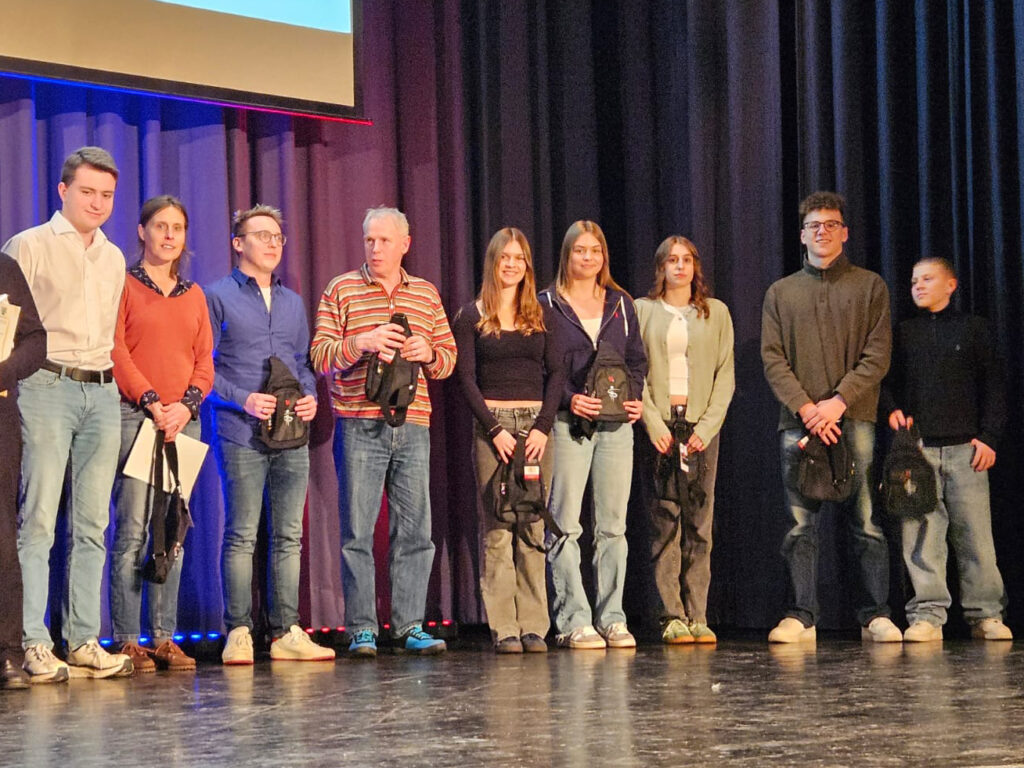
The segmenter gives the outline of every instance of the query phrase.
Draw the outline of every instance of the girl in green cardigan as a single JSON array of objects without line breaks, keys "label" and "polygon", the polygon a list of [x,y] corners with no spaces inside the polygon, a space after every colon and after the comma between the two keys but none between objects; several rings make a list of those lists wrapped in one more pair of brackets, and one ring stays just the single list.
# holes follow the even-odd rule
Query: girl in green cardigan
[{"label": "girl in green cardigan", "polygon": [[[649,296],[636,302],[641,334],[650,364],[643,393],[643,422],[653,446],[661,455],[657,464],[663,479],[674,472],[678,478],[692,478],[689,504],[669,498],[658,498],[652,512],[652,549],[663,642],[671,644],[717,642],[716,634],[707,626],[706,611],[710,574],[714,496],[720,431],[735,388],[732,320],[725,304],[709,295],[697,249],[689,239],[676,235],[666,238],[657,249],[655,281]],[[659,496],[672,496],[662,482],[655,482]],[[677,471],[684,463],[688,471]]]}]

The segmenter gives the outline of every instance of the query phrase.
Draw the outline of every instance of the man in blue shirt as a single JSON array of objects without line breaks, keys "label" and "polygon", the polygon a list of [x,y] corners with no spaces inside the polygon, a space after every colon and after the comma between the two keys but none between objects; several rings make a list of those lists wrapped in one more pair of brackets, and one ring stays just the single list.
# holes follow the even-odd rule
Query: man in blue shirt
[{"label": "man in blue shirt", "polygon": [[270,656],[274,660],[334,660],[334,651],[313,643],[298,624],[300,556],[303,514],[309,473],[308,446],[271,449],[259,438],[261,422],[274,415],[278,399],[265,391],[271,356],[280,359],[299,383],[304,395],[294,403],[294,412],[304,423],[312,420],[316,412],[316,383],[308,361],[309,331],[305,308],[298,294],[286,288],[273,273],[280,262],[286,238],[282,231],[282,212],[265,204],[234,214],[231,243],[238,260],[233,272],[206,288],[214,342],[215,382],[209,401],[213,407],[215,446],[224,492],[226,516],[222,560],[225,618],[229,632],[221,660],[226,664],[253,664],[251,584],[253,557],[265,492],[269,500],[271,589],[269,617],[273,639]]}]

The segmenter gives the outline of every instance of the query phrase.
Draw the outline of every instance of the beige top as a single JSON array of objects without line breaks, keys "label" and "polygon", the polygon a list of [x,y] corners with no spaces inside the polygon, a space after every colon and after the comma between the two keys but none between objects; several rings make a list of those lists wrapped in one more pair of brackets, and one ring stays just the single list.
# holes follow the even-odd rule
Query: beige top
[{"label": "beige top", "polygon": [[106,370],[112,366],[111,354],[126,266],[122,252],[97,228],[91,247],[86,248],[79,234],[58,210],[48,222],[16,234],[1,249],[18,262],[28,282],[42,322],[47,332],[47,358],[55,363],[92,370]]},{"label": "beige top", "polygon": [[687,321],[687,309],[692,313],[691,305],[684,309],[672,306],[661,299],[661,304],[673,317],[667,330],[666,341],[668,360],[669,384],[669,395],[683,397],[688,396],[688,372],[687,349],[688,340]]}]

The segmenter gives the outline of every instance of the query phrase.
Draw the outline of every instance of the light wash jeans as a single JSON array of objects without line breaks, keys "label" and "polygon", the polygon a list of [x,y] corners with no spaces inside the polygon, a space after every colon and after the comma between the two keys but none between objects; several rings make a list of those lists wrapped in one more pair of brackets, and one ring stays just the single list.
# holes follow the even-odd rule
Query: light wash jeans
[{"label": "light wash jeans", "polygon": [[[865,627],[874,617],[890,615],[888,604],[889,581],[888,546],[883,531],[873,520],[870,489],[876,424],[865,421],[845,420],[842,427],[850,444],[856,465],[855,487],[851,496],[836,507],[845,518],[850,538],[850,546],[855,562],[859,565],[861,590],[856,618]],[[782,474],[787,511],[792,521],[792,527],[785,537],[782,550],[790,575],[793,602],[786,615],[802,621],[806,627],[816,625],[819,613],[817,594],[818,536],[818,515],[823,502],[807,499],[797,489],[797,473],[801,452],[796,443],[805,435],[803,429],[791,429],[780,432]]]},{"label": "light wash jeans", "polygon": [[[164,584],[146,583],[140,572],[148,554],[150,510],[149,506],[150,486],[146,482],[123,475],[123,468],[141,426],[146,420],[144,412],[122,401],[121,406],[121,443],[117,474],[114,485],[115,527],[111,559],[110,607],[114,638],[120,642],[137,641],[141,633],[141,607],[144,583],[148,610],[148,631],[157,643],[172,637],[176,628],[178,595],[184,551],[180,553],[171,568]],[[189,421],[182,433],[199,440],[201,429],[198,421]]]},{"label": "light wash jeans", "polygon": [[42,369],[20,383],[19,396],[23,440],[21,517],[18,534],[18,549],[24,584],[23,644],[26,648],[37,643],[52,648],[51,636],[45,622],[50,578],[49,557],[54,541],[55,525],[69,457],[71,465],[67,562],[67,586],[64,593],[63,636],[72,650],[100,634],[100,593],[106,555],[105,533],[109,520],[110,495],[116,470],[120,433],[119,393],[115,384],[81,383]]},{"label": "light wash jeans", "polygon": [[224,618],[228,631],[242,625],[252,629],[252,587],[253,559],[262,511],[266,500],[270,526],[269,568],[270,572],[269,620],[272,637],[279,637],[299,621],[299,589],[302,527],[309,473],[308,446],[290,449],[261,451],[221,440],[216,451],[223,487],[226,514],[222,558],[222,574],[225,609]]},{"label": "light wash jeans", "polygon": [[969,443],[944,447],[924,447],[924,454],[935,469],[939,502],[937,509],[920,519],[906,519],[902,525],[903,555],[915,593],[906,606],[908,621],[927,621],[941,627],[946,621],[951,598],[947,585],[947,533],[956,558],[960,582],[960,596],[965,619],[970,622],[1001,616],[1006,600],[1003,582],[997,566],[991,523],[988,472],[975,472],[971,465],[975,448]]},{"label": "light wash jeans", "polygon": [[376,608],[375,564],[373,552],[374,531],[386,487],[388,504],[391,595],[391,633],[398,638],[415,625],[422,623],[435,548],[431,538],[430,471],[430,438],[428,427],[408,423],[392,428],[382,419],[337,418],[333,449],[339,485],[339,499],[342,545],[342,568],[346,626],[353,635],[366,629],[378,633],[379,623]]},{"label": "light wash jeans", "polygon": [[[552,608],[557,632],[564,635],[579,627],[591,625],[603,630],[613,623],[627,621],[621,605],[627,561],[626,520],[632,475],[633,451],[633,426],[625,423],[599,423],[591,439],[573,439],[570,433],[570,418],[567,412],[559,412],[553,428],[554,468],[550,498],[551,516],[568,537],[557,545],[548,554],[554,593]],[[592,486],[594,507],[594,549],[593,564],[596,580],[596,603],[592,613],[582,580],[579,537],[584,532],[580,522],[584,495],[589,480]]]}]

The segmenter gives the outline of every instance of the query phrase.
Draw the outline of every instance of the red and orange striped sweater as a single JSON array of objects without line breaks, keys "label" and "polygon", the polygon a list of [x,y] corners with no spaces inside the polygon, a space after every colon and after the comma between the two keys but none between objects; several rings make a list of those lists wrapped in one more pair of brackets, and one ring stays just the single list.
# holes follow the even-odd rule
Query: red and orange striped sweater
[{"label": "red and orange striped sweater", "polygon": [[317,310],[310,354],[314,370],[328,376],[333,412],[337,417],[383,419],[380,408],[366,399],[364,389],[369,354],[360,353],[355,346],[355,336],[388,322],[393,312],[402,312],[407,316],[411,331],[427,339],[435,354],[434,362],[422,365],[415,398],[407,413],[407,422],[429,427],[431,408],[425,377],[440,380],[451,375],[455,369],[456,348],[453,336],[437,290],[429,281],[408,275],[402,268],[400,282],[390,297],[379,282],[375,281],[364,264],[361,268],[335,277],[324,290]]}]

